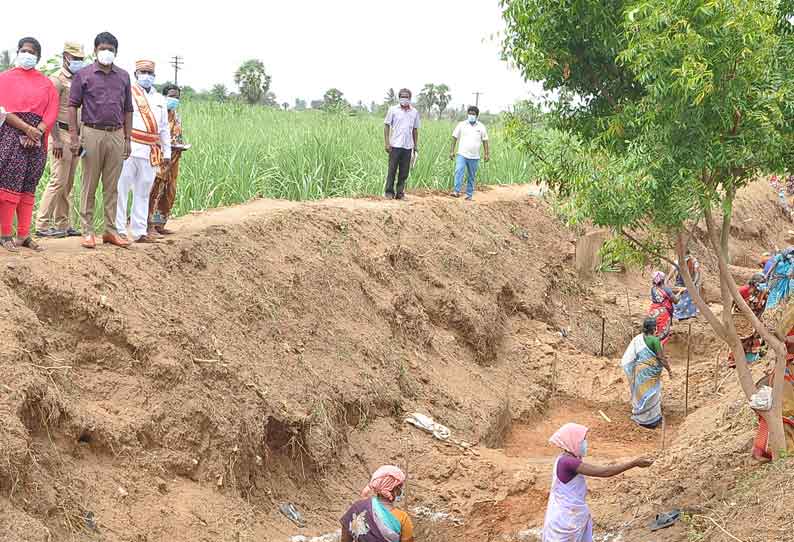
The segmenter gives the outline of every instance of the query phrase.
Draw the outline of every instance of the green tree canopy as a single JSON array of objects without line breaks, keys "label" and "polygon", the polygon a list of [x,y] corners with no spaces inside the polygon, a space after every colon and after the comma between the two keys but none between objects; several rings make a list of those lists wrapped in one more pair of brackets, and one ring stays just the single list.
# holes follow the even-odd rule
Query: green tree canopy
[{"label": "green tree canopy", "polygon": [[[680,0],[661,2],[642,0],[502,0],[507,29],[503,52],[519,66],[526,79],[540,80],[559,96],[554,116],[557,125],[568,132],[568,141],[545,159],[545,179],[564,196],[579,218],[616,229],[639,248],[675,246],[679,262],[689,241],[688,231],[705,219],[712,251],[718,257],[724,308],[736,303],[778,355],[778,372],[784,367],[785,346],[754,316],[744,302],[728,269],[728,240],[734,199],[738,190],[760,173],[790,167],[794,94],[792,73],[791,0]],[[699,295],[692,296],[717,334],[731,346],[738,360],[745,357],[727,308],[725,320],[717,319]],[[774,442],[779,446],[782,436],[778,388],[770,422]],[[739,362],[739,377],[746,395],[755,392],[747,366]],[[683,265],[682,273],[692,293],[691,278]],[[524,132],[524,143],[532,149],[529,132]]]},{"label": "green tree canopy", "polygon": [[215,84],[210,91],[210,96],[211,94],[213,100],[221,103],[226,101],[229,95],[227,88],[224,84]]},{"label": "green tree canopy", "polygon": [[324,95],[322,109],[328,112],[341,112],[349,109],[349,103],[345,100],[343,91],[336,88],[331,88],[326,91]]},{"label": "green tree canopy", "polygon": [[236,71],[234,77],[234,82],[238,86],[241,96],[250,104],[260,103],[267,95],[269,91],[272,79],[266,72],[264,64],[261,60],[253,59],[244,62]]}]

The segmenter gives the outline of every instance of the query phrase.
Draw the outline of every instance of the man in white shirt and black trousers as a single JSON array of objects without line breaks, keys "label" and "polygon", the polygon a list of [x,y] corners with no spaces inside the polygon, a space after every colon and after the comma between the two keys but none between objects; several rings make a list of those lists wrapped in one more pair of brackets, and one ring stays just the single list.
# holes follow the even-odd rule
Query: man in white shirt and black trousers
[{"label": "man in white shirt and black trousers", "polygon": [[[475,106],[470,106],[467,111],[467,120],[460,122],[453,131],[450,158],[456,161],[454,177],[454,189],[450,196],[458,198],[460,195],[464,173],[467,173],[466,200],[472,201],[473,196],[475,179],[479,163],[481,146],[484,151],[484,160],[489,162],[489,147],[487,131],[485,125],[479,122],[479,109]],[[454,152],[458,143],[458,153]]]},{"label": "man in white shirt and black trousers", "polygon": [[[399,105],[390,107],[384,121],[385,150],[389,156],[388,170],[385,191],[385,198],[390,199],[404,199],[405,184],[410,171],[413,154],[418,152],[418,130],[420,126],[420,116],[418,110],[411,105],[411,91],[405,88],[398,91]],[[395,177],[397,177],[397,184],[395,193]]]}]

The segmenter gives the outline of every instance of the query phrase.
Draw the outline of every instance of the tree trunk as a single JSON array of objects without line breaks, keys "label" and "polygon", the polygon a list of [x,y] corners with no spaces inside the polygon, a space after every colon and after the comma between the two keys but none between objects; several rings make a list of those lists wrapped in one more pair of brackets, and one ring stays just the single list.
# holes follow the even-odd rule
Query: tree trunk
[{"label": "tree trunk", "polygon": [[[786,445],[782,417],[782,399],[787,350],[782,338],[787,334],[789,327],[782,334],[778,329],[774,334],[765,326],[751,310],[739,293],[728,266],[728,247],[734,194],[728,194],[724,203],[723,221],[719,237],[709,208],[706,212],[705,217],[708,231],[712,246],[718,258],[720,282],[723,300],[723,323],[729,336],[735,337],[734,352],[737,373],[743,390],[748,400],[756,390],[741,342],[737,337],[730,309],[734,303],[751,322],[754,328],[774,352],[776,357],[774,377],[772,410],[757,413],[766,420],[769,428],[769,447],[773,457],[778,459],[781,451],[785,453]],[[794,320],[794,316],[787,318],[780,324],[785,325],[785,321]]]},{"label": "tree trunk", "polygon": [[[776,333],[772,333],[754,314],[739,293],[728,266],[728,243],[732,210],[733,195],[727,195],[727,207],[723,215],[722,228],[718,235],[710,209],[705,212],[706,223],[712,250],[718,256],[720,289],[722,295],[723,311],[722,323],[715,316],[696,289],[688,268],[684,263],[687,242],[682,233],[678,234],[676,246],[678,258],[678,267],[685,284],[695,304],[720,338],[727,343],[734,353],[737,374],[743,391],[748,401],[757,390],[750,371],[746,363],[746,354],[733,322],[732,307],[734,303],[751,322],[754,328],[775,353],[776,359],[774,377],[772,410],[765,412],[757,412],[768,422],[769,432],[769,448],[774,458],[779,457],[781,451],[786,451],[786,445],[782,417],[782,398],[786,360],[786,347],[781,338],[785,336],[794,323],[794,304],[788,310]],[[779,330],[787,325],[783,332]]]}]

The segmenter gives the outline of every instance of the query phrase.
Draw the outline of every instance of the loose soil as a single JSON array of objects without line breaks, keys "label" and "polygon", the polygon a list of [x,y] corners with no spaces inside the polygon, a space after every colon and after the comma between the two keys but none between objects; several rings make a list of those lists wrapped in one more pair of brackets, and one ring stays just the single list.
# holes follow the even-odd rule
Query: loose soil
[{"label": "loose soil", "polygon": [[[678,324],[668,349],[673,359],[674,378],[664,378],[666,431],[640,430],[629,420],[628,391],[618,360],[647,308],[647,272],[578,277],[573,268],[576,235],[559,222],[546,202],[528,195],[529,186],[511,186],[485,191],[471,204],[427,192],[403,202],[346,199],[304,203],[262,200],[176,220],[176,235],[160,243],[121,251],[105,247],[87,253],[73,240],[48,241],[46,254],[0,255],[0,540],[206,541],[288,540],[293,534],[316,535],[336,530],[338,518],[379,464],[396,462],[410,473],[405,503],[415,516],[421,541],[532,539],[542,522],[555,450],[546,442],[553,430],[570,420],[590,426],[592,462],[607,462],[652,454],[658,462],[649,470],[591,482],[591,503],[599,534],[612,533],[625,541],[705,540],[776,540],[788,517],[783,490],[791,480],[781,465],[757,468],[746,459],[755,421],[729,372],[717,361],[721,346],[704,323]],[[758,183],[741,196],[734,236],[736,276],[749,275],[756,255],[784,240],[788,228],[768,187]],[[402,422],[411,411],[429,414],[472,448],[438,441]],[[654,539],[644,527],[654,514],[676,506],[689,511],[688,521]],[[301,530],[277,511],[283,502],[295,503],[308,525]],[[687,350],[690,354],[689,398],[684,397]],[[713,264],[696,245],[708,277]],[[743,518],[762,513],[765,521],[749,525]],[[602,320],[605,324],[604,357],[599,357]]]}]

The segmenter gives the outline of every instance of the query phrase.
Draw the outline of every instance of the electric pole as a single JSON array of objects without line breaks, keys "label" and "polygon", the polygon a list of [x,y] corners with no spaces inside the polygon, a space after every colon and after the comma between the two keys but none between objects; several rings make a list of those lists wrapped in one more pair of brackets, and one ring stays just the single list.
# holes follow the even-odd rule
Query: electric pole
[{"label": "electric pole", "polygon": [[474,92],[475,100],[475,106],[478,107],[479,107],[479,99],[482,94],[484,94],[484,92]]},{"label": "electric pole", "polygon": [[183,57],[177,55],[172,58],[170,63],[174,70],[174,84],[178,86],[178,71],[182,69],[182,65],[184,64]]}]

